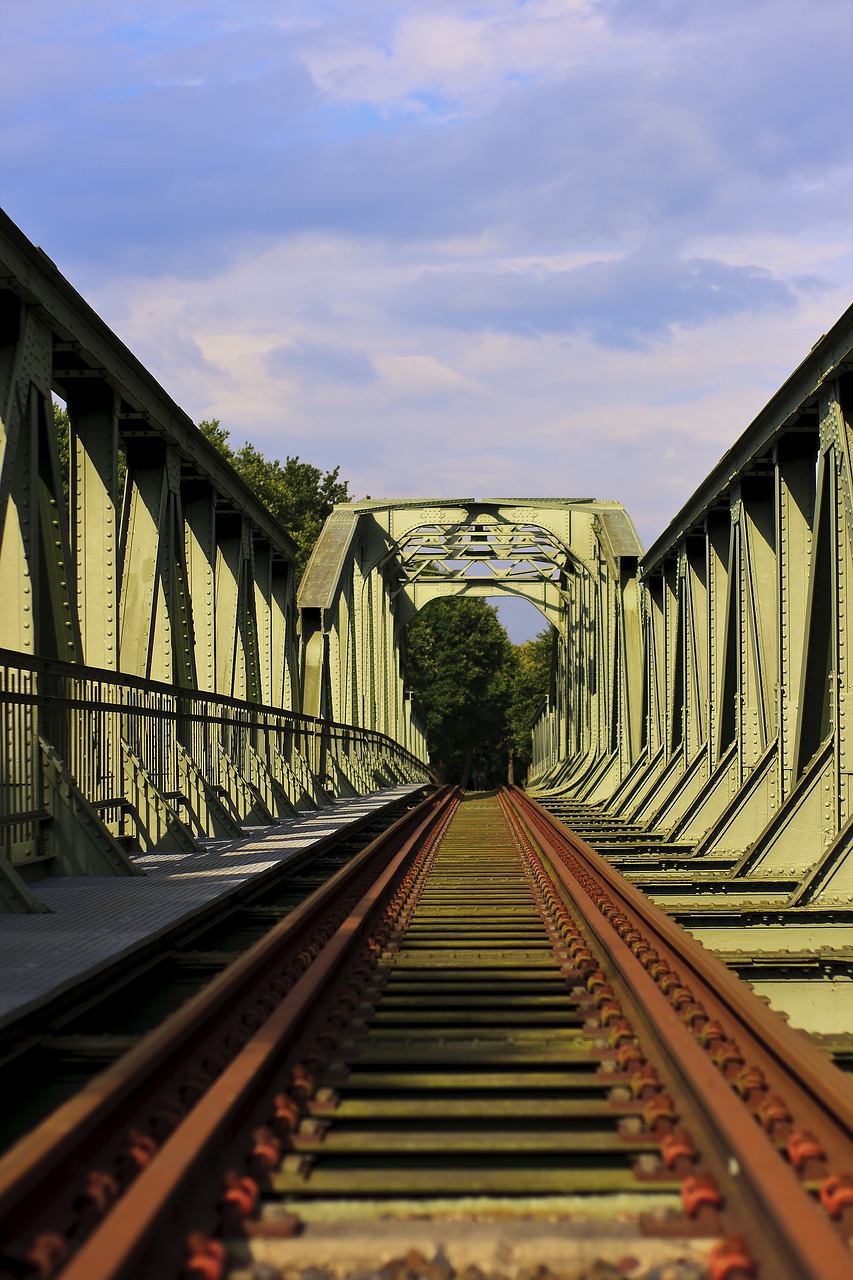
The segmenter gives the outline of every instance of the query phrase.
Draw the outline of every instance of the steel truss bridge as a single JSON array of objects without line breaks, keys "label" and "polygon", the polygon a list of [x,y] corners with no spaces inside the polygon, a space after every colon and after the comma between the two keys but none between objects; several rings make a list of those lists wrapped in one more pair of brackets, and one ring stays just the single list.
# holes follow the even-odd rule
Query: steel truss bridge
[{"label": "steel truss bridge", "polygon": [[[135,852],[181,850],[344,797],[428,775],[424,730],[406,685],[405,628],[415,611],[436,597],[511,595],[532,601],[556,630],[550,694],[534,728],[530,791],[587,832],[642,884],[719,951],[765,956],[753,976],[770,984],[795,969],[803,981],[793,1008],[814,1030],[829,1031],[853,1013],[849,924],[853,910],[853,714],[849,589],[853,568],[853,308],[821,339],[646,553],[625,510],[614,501],[498,498],[354,502],[337,508],[326,523],[296,597],[293,542],[225,461],[44,255],[5,216],[0,224],[0,687],[3,692],[0,897],[7,912],[43,911],[30,886],[44,875],[136,875]],[[53,422],[52,396],[66,403],[72,430],[63,454]]]},{"label": "steel truss bridge", "polygon": [[[0,956],[0,1084],[22,1100],[0,1122],[0,1276],[225,1279],[257,1244],[281,1267],[315,1266],[318,1235],[286,1252],[306,1205],[353,1197],[437,1197],[436,1222],[456,1196],[508,1197],[558,1194],[571,1231],[547,1247],[576,1248],[587,1197],[598,1197],[602,1220],[630,1224],[648,1264],[676,1261],[678,1241],[692,1240],[718,1279],[843,1280],[853,1238],[853,1101],[838,1065],[853,1065],[853,616],[846,603],[853,579],[853,307],[820,340],[647,552],[620,503],[593,499],[474,498],[354,502],[334,509],[297,590],[294,543],[221,456],[44,255],[0,214]],[[532,730],[533,763],[526,788],[475,797],[432,786],[424,727],[406,681],[406,625],[432,599],[461,596],[525,598],[554,626],[550,689]],[[34,994],[16,1003],[8,973],[31,980]],[[56,429],[54,396],[68,406],[68,439]],[[64,969],[73,915],[79,952]],[[99,926],[112,940],[90,964]],[[367,1253],[384,1237],[376,1211]]]}]

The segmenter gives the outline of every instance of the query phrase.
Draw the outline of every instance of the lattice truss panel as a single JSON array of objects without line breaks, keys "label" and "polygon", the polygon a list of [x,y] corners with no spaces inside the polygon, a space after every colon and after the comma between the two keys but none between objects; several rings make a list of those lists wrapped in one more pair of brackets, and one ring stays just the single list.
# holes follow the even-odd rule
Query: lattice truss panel
[{"label": "lattice truss panel", "polygon": [[499,582],[560,581],[561,574],[574,571],[567,548],[552,535],[537,526],[498,522],[424,526],[410,531],[395,549],[402,582],[454,582],[493,578]]}]

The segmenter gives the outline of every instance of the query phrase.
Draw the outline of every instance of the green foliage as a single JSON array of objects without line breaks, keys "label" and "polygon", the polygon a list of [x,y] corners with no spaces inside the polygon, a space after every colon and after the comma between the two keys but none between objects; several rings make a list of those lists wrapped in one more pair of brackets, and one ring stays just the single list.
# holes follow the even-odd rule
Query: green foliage
[{"label": "green foliage", "polygon": [[533,639],[520,645],[514,646],[516,665],[512,688],[509,715],[511,741],[514,757],[516,777],[522,776],[531,762],[531,729],[534,718],[549,691],[555,630],[549,626]]},{"label": "green foliage", "polygon": [[502,779],[503,746],[507,735],[509,699],[506,669],[511,661],[511,645],[494,608],[481,599],[436,599],[415,615],[408,629],[407,673],[409,682],[426,719],[429,751],[441,777],[466,785],[473,771],[476,785],[489,786]]},{"label": "green foliage", "polygon": [[[480,598],[445,599],[430,602],[409,624],[407,640],[407,680],[426,719],[429,751],[440,776],[466,786],[472,777],[475,786],[490,787],[505,782],[513,757],[526,767],[530,757],[530,724],[537,705],[545,695],[550,668],[550,633],[519,647],[511,644],[495,608]],[[542,661],[547,648],[547,663]]]},{"label": "green foliage", "polygon": [[63,477],[66,499],[68,498],[70,467],[70,419],[67,409],[54,404],[53,408],[54,420],[61,473]]},{"label": "green foliage", "polygon": [[471,779],[476,787],[491,787],[521,775],[530,762],[530,733],[533,717],[549,689],[553,629],[549,628],[532,641],[514,647],[499,620],[496,609],[480,598],[435,600],[421,610],[407,627],[407,680],[426,719],[429,751],[439,777],[466,786]]},{"label": "green foliage", "polygon": [[349,500],[348,482],[339,480],[339,467],[325,473],[313,465],[288,456],[283,464],[277,460],[269,460],[249,442],[234,450],[228,442],[230,433],[222,427],[218,419],[198,423],[200,430],[228,461],[257,496],[290,534],[298,548],[297,565],[300,578],[325,521],[335,505]]}]

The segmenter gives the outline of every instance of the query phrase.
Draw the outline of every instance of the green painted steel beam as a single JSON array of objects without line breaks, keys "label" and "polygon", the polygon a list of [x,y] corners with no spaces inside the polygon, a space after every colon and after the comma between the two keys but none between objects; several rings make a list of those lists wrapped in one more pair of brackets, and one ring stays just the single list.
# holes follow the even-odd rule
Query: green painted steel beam
[{"label": "green painted steel beam", "polygon": [[[136,874],[130,850],[187,851],[201,838],[239,834],[243,824],[271,823],[299,808],[314,807],[400,781],[426,779],[422,763],[393,740],[304,718],[296,608],[295,545],[270,512],[148,372],[37,248],[0,212],[0,779],[0,903],[7,910],[36,910],[20,878],[51,874]],[[61,466],[51,398],[64,399],[70,419],[69,467]]]},{"label": "green painted steel beam", "polygon": [[779,432],[798,429],[802,424],[803,415],[814,410],[823,388],[853,368],[853,306],[851,306],[814,345],[809,353],[718,463],[647,551],[643,559],[643,569],[646,574],[657,568],[681,539],[707,516],[732,481],[756,458],[764,454]]}]

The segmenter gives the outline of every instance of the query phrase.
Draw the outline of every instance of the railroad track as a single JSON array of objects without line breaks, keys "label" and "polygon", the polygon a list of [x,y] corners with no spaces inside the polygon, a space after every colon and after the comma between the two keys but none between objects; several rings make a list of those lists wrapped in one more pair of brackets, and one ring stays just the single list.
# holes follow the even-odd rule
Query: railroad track
[{"label": "railroad track", "polygon": [[536,1205],[577,1217],[589,1203],[659,1242],[701,1240],[711,1279],[844,1280],[853,1274],[853,1097],[843,1076],[624,878],[520,791],[464,799],[446,789],[401,819],[161,1028],[154,1032],[0,1161],[0,1215],[6,1223],[0,1274],[99,1280],[152,1276],[210,1280],[239,1272],[254,1247],[284,1262],[301,1218],[359,1203],[364,1213],[459,1214],[474,1196],[478,1216]]}]

